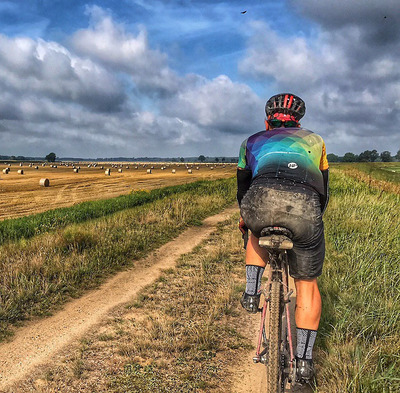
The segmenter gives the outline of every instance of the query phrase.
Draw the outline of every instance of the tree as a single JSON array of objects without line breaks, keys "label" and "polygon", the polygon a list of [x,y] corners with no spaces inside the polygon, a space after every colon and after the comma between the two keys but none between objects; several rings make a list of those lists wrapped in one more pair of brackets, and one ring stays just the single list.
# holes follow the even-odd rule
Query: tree
[{"label": "tree", "polygon": [[180,162],[184,162],[186,160],[182,157],[180,157]]},{"label": "tree", "polygon": [[390,152],[388,151],[383,151],[380,155],[380,157],[383,163],[384,162],[389,162],[393,161],[393,159]]},{"label": "tree", "polygon": [[379,156],[378,152],[375,150],[369,151],[371,150],[367,150],[359,154],[358,161],[363,162],[374,162]]},{"label": "tree", "polygon": [[215,162],[219,163],[217,162],[219,162],[219,158],[217,156],[215,159]]},{"label": "tree", "polygon": [[328,162],[340,162],[340,157],[332,153],[329,153],[327,156]]},{"label": "tree", "polygon": [[371,151],[371,162],[372,162],[376,161],[379,157],[379,152],[378,154],[377,149],[376,151],[375,149]]},{"label": "tree", "polygon": [[343,162],[356,162],[358,158],[358,156],[353,153],[349,152],[347,152],[343,157]]},{"label": "tree", "polygon": [[204,155],[200,155],[198,158],[199,161],[203,163],[205,162],[205,156]]},{"label": "tree", "polygon": [[48,154],[45,158],[48,162],[55,162],[56,158],[56,154],[53,152],[52,152]]},{"label": "tree", "polygon": [[400,160],[400,150],[396,153],[395,157],[399,162]]}]

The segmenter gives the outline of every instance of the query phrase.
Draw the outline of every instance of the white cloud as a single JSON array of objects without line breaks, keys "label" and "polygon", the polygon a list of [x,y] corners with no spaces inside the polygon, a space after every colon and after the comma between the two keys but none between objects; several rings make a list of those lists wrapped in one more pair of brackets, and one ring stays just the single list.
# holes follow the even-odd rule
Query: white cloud
[{"label": "white cloud", "polygon": [[[14,95],[18,95],[24,98],[57,100],[63,102],[72,102],[85,106],[90,110],[113,111],[118,110],[126,97],[121,84],[115,76],[91,61],[81,59],[73,55],[64,47],[56,43],[42,40],[34,40],[27,38],[17,38],[11,39],[0,35],[0,85],[3,91]],[[18,106],[18,100],[14,100],[14,105]],[[7,116],[4,112],[1,116]]]},{"label": "white cloud", "polygon": [[146,29],[142,26],[136,36],[126,32],[124,26],[116,24],[110,16],[97,6],[88,7],[92,22],[91,27],[77,31],[72,38],[72,44],[75,50],[83,56],[89,57],[115,70],[119,70],[130,74],[139,88],[153,90],[160,93],[168,93],[176,91],[179,83],[179,79],[175,73],[168,67],[166,55],[158,50],[151,49],[149,45]]},{"label": "white cloud", "polygon": [[205,129],[210,128],[210,132],[217,130],[233,134],[238,133],[242,133],[247,131],[251,132],[257,124],[262,123],[262,118],[263,104],[256,94],[246,85],[232,82],[230,78],[224,75],[221,75],[210,81],[198,78],[197,83],[181,90],[176,96],[163,103],[163,112],[168,115],[177,117],[197,124]]}]

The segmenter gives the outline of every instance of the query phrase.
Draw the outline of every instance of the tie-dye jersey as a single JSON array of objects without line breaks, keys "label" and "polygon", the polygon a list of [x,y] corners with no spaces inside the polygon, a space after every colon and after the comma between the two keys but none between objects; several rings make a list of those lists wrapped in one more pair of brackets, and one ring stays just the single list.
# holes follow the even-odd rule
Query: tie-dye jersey
[{"label": "tie-dye jersey", "polygon": [[268,177],[290,179],[297,182],[304,183],[314,188],[321,194],[325,193],[324,188],[323,177],[321,171],[329,168],[325,146],[323,139],[318,135],[309,130],[302,128],[278,128],[272,130],[262,131],[255,134],[246,139],[242,144],[240,149],[238,167],[242,169],[247,169],[251,170],[253,179],[261,175]]}]

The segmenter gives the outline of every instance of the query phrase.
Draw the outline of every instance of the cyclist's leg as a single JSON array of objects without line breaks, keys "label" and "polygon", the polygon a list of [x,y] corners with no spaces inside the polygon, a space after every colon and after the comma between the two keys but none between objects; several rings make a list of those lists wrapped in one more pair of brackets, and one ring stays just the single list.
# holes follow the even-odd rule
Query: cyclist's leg
[{"label": "cyclist's leg", "polygon": [[249,239],[247,246],[246,253],[246,265],[259,266],[265,268],[266,264],[268,260],[268,251],[264,248],[260,247],[258,243],[259,239],[251,233]]},{"label": "cyclist's leg", "polygon": [[314,368],[312,360],[313,348],[317,334],[321,313],[321,298],[316,278],[311,279],[295,279],[296,293],[296,306],[295,317],[297,329],[297,349],[296,351],[297,365],[296,379],[301,382],[312,383],[314,375]]},{"label": "cyclist's leg", "polygon": [[246,254],[246,289],[242,296],[241,301],[242,306],[249,312],[256,313],[258,310],[260,298],[260,292],[261,280],[266,264],[268,254],[267,250],[261,248],[258,244],[258,238],[251,234],[247,245]]},{"label": "cyclist's leg", "polygon": [[318,288],[317,277],[312,279],[295,279],[296,293],[296,309],[295,314],[296,326],[301,329],[318,330],[322,307],[320,293]]}]

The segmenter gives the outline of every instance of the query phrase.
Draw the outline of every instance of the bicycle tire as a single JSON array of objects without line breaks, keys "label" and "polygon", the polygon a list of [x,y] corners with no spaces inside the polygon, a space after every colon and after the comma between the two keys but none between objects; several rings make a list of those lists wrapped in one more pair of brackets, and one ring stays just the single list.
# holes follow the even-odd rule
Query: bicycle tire
[{"label": "bicycle tire", "polygon": [[282,375],[281,366],[281,351],[280,353],[281,342],[281,283],[277,281],[273,281],[271,284],[269,311],[268,332],[269,339],[268,360],[266,364],[267,378],[267,392],[272,393],[281,393],[281,379]]}]

